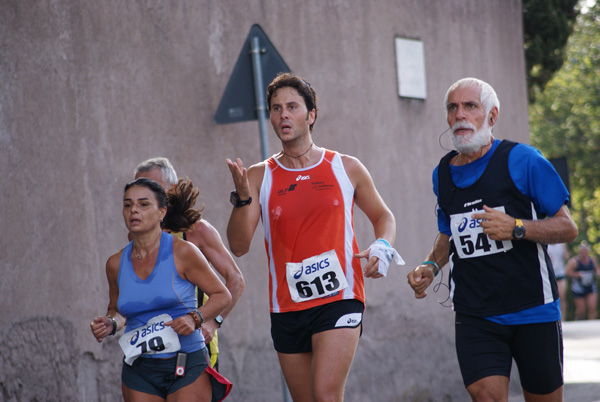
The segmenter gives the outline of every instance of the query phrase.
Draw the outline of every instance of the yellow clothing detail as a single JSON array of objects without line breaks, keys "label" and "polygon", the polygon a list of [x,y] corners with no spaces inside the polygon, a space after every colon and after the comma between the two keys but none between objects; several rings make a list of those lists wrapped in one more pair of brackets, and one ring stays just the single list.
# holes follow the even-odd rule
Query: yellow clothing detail
[{"label": "yellow clothing detail", "polygon": [[[214,367],[217,361],[219,351],[218,344],[218,330],[215,330],[214,336],[208,346],[209,346],[210,356],[210,361],[211,367],[215,368]],[[208,300],[208,296],[205,294],[203,294],[202,306]],[[198,293],[198,288],[196,288],[196,292]]]}]

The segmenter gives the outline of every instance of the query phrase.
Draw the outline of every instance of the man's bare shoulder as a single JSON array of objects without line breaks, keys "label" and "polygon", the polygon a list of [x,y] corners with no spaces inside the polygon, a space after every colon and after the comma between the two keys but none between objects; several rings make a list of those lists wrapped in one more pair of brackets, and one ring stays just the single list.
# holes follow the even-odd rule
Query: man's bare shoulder
[{"label": "man's bare shoulder", "polygon": [[248,173],[251,174],[261,174],[264,172],[266,165],[266,161],[264,161],[251,165],[248,169]]},{"label": "man's bare shoulder", "polygon": [[201,249],[206,245],[206,242],[209,237],[214,235],[214,233],[216,230],[209,222],[204,219],[199,220],[186,232],[186,240],[194,244]]},{"label": "man's bare shoulder", "polygon": [[193,225],[188,232],[189,233],[193,233],[191,232],[202,234],[206,234],[214,232],[216,232],[216,230],[206,219],[202,219],[193,224]]},{"label": "man's bare shoulder", "polygon": [[359,159],[353,156],[345,154],[339,153],[340,156],[344,165],[349,164],[362,164]]},{"label": "man's bare shoulder", "polygon": [[247,173],[249,182],[251,187],[253,187],[256,192],[259,188],[261,186],[266,167],[267,166],[265,160],[249,167]]},{"label": "man's bare shoulder", "polygon": [[362,162],[356,157],[349,155],[344,154],[340,154],[341,159],[345,170],[349,177],[352,179],[361,177],[365,175],[369,175],[368,171]]}]

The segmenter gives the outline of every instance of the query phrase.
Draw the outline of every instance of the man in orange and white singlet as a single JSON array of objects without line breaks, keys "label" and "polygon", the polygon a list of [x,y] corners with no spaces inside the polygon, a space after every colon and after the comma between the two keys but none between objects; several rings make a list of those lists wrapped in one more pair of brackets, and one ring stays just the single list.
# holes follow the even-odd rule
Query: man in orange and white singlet
[{"label": "man in orange and white singlet", "polygon": [[[396,230],[395,218],[380,196],[367,169],[358,159],[319,147],[313,143],[312,132],[317,116],[317,99],[315,91],[305,79],[289,73],[282,73],[267,88],[267,100],[272,125],[282,145],[282,151],[268,159],[246,169],[240,159],[227,161],[235,186],[230,198],[234,205],[227,230],[231,251],[238,257],[248,252],[258,221],[262,219],[269,266],[269,295],[271,315],[271,333],[286,383],[295,402],[319,400],[342,401],[346,382],[361,332],[365,298],[363,276],[375,279],[386,275],[390,262],[404,263],[392,246]],[[363,211],[372,223],[376,239],[367,250],[360,251],[355,238],[352,212],[354,203]],[[368,260],[362,269],[360,257]]]}]

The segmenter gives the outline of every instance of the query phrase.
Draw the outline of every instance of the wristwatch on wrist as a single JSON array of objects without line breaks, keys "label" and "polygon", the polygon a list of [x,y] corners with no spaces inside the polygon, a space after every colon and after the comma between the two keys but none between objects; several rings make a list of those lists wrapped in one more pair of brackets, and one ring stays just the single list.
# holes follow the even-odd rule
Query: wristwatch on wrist
[{"label": "wristwatch on wrist", "polygon": [[219,328],[221,328],[223,321],[224,320],[222,316],[220,315],[218,315],[215,319],[215,320],[217,323]]},{"label": "wristwatch on wrist", "polygon": [[112,330],[110,334],[108,335],[113,336],[116,334],[118,327],[116,320],[111,316],[108,316],[106,317],[110,319],[112,326]]},{"label": "wristwatch on wrist", "polygon": [[512,233],[514,239],[516,240],[520,240],[524,238],[526,233],[523,223],[521,219],[515,219],[515,226]]},{"label": "wristwatch on wrist", "polygon": [[239,196],[236,192],[237,191],[232,191],[230,195],[230,201],[234,207],[238,208],[247,205],[251,204],[252,200],[252,197],[250,197],[246,200],[241,200]]}]

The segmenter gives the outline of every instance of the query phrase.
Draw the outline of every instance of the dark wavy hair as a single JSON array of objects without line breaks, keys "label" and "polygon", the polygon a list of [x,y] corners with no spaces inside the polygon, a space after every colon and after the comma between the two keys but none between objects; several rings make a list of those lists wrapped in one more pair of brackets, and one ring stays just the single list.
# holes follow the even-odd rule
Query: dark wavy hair
[{"label": "dark wavy hair", "polygon": [[266,99],[269,111],[271,108],[271,99],[273,95],[278,89],[286,87],[291,87],[297,90],[298,94],[303,98],[308,111],[315,110],[315,118],[312,124],[308,127],[312,133],[314,124],[317,118],[317,95],[316,93],[307,80],[297,75],[290,73],[279,73],[273,81],[269,85],[267,88],[267,97]]},{"label": "dark wavy hair", "polygon": [[184,179],[179,179],[178,183],[166,193],[160,184],[148,178],[139,178],[127,184],[124,189],[124,193],[130,188],[134,186],[141,186],[149,189],[155,194],[159,208],[167,207],[167,212],[161,224],[161,228],[169,230],[173,232],[185,232],[189,230],[193,224],[200,220],[203,207],[200,209],[194,209],[199,193],[198,188],[194,187],[192,182],[187,177]]}]

